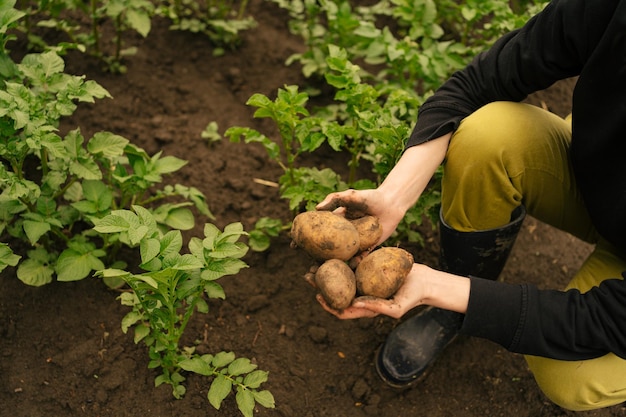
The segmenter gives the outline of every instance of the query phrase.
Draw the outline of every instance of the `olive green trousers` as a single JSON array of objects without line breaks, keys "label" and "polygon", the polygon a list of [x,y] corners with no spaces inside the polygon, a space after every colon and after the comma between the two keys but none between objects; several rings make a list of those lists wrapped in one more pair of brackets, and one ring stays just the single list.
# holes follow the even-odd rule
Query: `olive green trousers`
[{"label": "olive green trousers", "polygon": [[[442,212],[445,222],[458,231],[473,231],[493,228],[508,224],[513,209],[523,203],[530,216],[595,245],[594,250],[567,286],[585,292],[605,279],[619,277],[626,268],[626,263],[609,244],[600,239],[591,222],[580,195],[570,162],[571,122],[538,107],[520,103],[496,102],[485,106],[463,120],[452,138],[444,164],[444,174],[442,182]],[[610,353],[600,358],[581,361],[563,361],[531,356],[525,358],[539,386],[549,399],[565,409],[581,411],[611,406],[626,401],[626,361]]]}]

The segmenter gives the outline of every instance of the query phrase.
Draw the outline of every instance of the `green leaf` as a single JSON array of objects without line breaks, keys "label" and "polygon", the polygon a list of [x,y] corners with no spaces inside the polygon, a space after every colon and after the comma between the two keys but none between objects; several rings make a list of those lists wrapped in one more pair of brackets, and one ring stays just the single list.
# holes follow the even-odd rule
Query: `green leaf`
[{"label": "green leaf", "polygon": [[93,202],[97,211],[104,211],[110,208],[113,200],[113,195],[111,189],[104,184],[103,182],[95,180],[85,180],[82,184],[83,195],[89,201]]},{"label": "green leaf", "polygon": [[54,271],[51,267],[35,259],[25,259],[19,266],[17,270],[17,277],[26,284],[33,286],[41,286],[52,282],[52,278]]},{"label": "green leaf", "polygon": [[70,205],[77,210],[82,213],[91,214],[95,214],[99,212],[98,207],[96,203],[91,201],[83,200],[75,202]]},{"label": "green leaf", "polygon": [[253,413],[254,409],[255,401],[253,394],[248,390],[240,386],[237,386],[236,401],[238,408],[245,417],[253,417]]},{"label": "green leaf", "polygon": [[220,243],[214,250],[209,252],[208,256],[212,258],[220,259],[227,258],[240,258],[244,256],[248,251],[248,246],[241,242],[235,243]]},{"label": "green leaf", "polygon": [[89,253],[82,254],[74,250],[67,249],[62,252],[57,261],[55,269],[57,274],[57,279],[60,281],[73,281],[80,280],[88,276],[92,270],[100,270],[104,269],[104,264],[96,257]]},{"label": "green leaf", "polygon": [[161,247],[161,243],[158,239],[151,238],[147,239],[143,239],[140,243],[140,248],[141,260],[142,264],[150,261],[157,256],[160,252]]},{"label": "green leaf", "polygon": [[114,158],[123,155],[125,147],[129,142],[129,140],[121,136],[108,132],[98,132],[92,137],[87,146],[90,153],[95,154],[101,154],[107,158]]},{"label": "green leaf", "polygon": [[257,368],[257,365],[251,363],[251,361],[247,358],[236,358],[228,367],[228,373],[233,376],[237,376],[251,372]]},{"label": "green leaf", "polygon": [[96,162],[90,159],[80,159],[72,162],[70,166],[70,172],[80,178],[85,179],[98,180],[102,178],[102,174],[99,167]]},{"label": "green leaf", "polygon": [[102,98],[106,97],[111,98],[111,96],[109,92],[96,82],[92,80],[87,80],[83,85],[84,90],[86,94],[92,97],[98,98]]},{"label": "green leaf", "polygon": [[267,381],[268,377],[268,372],[261,370],[254,370],[247,375],[244,379],[243,384],[248,387],[254,389],[259,387],[263,383]]},{"label": "green leaf", "polygon": [[270,391],[264,390],[262,391],[252,391],[253,396],[257,403],[266,408],[275,408],[275,401],[273,396]]},{"label": "green leaf", "polygon": [[212,361],[212,365],[217,368],[220,368],[226,366],[232,362],[236,357],[234,353],[232,352],[225,352],[223,351],[218,353],[213,357]]},{"label": "green leaf", "polygon": [[213,281],[222,277],[226,275],[234,275],[238,273],[241,269],[248,267],[248,266],[245,262],[238,259],[233,259],[225,258],[227,259],[212,260],[209,265],[206,269],[202,271],[201,275],[202,279],[209,281]]},{"label": "green leaf", "polygon": [[4,270],[8,266],[16,266],[21,258],[21,256],[15,255],[11,249],[8,245],[4,243],[0,243],[0,271]]},{"label": "green leaf", "polygon": [[165,217],[161,222],[172,228],[180,230],[189,230],[193,228],[195,224],[195,219],[193,214],[190,209],[182,208],[176,208],[169,211]]},{"label": "green leaf", "polygon": [[33,245],[38,242],[39,238],[51,230],[50,224],[46,222],[33,221],[29,220],[25,220],[23,223],[23,228],[31,244]]},{"label": "green leaf", "polygon": [[254,230],[250,232],[249,237],[248,244],[252,250],[258,252],[262,252],[266,250],[270,247],[271,243],[270,237],[263,232],[258,230]]},{"label": "green leaf", "polygon": [[95,225],[94,230],[100,233],[117,233],[121,232],[128,231],[130,225],[127,220],[119,216],[115,215],[109,215],[101,219],[94,221]]},{"label": "green leaf", "polygon": [[204,265],[203,263],[191,254],[184,254],[178,258],[175,264],[171,266],[172,269],[179,270],[190,270],[202,268]]},{"label": "green leaf", "polygon": [[136,344],[140,342],[142,340],[149,335],[150,331],[150,326],[142,323],[135,327],[134,338],[134,343]]},{"label": "green leaf", "polygon": [[213,224],[207,222],[204,227],[204,234],[205,238],[203,241],[203,245],[205,249],[213,250],[214,245],[216,240],[220,233],[219,228]]},{"label": "green leaf", "polygon": [[156,221],[152,212],[148,209],[140,205],[132,205],[132,208],[136,214],[139,223],[144,225],[148,227],[150,231],[156,231],[157,229]]},{"label": "green leaf", "polygon": [[34,58],[34,60],[39,61],[44,72],[46,78],[50,78],[54,74],[62,73],[65,68],[64,62],[62,58],[58,56],[56,52],[51,51],[38,54],[40,55],[36,57],[32,55],[30,56]]},{"label": "green leaf", "polygon": [[103,278],[120,278],[124,279],[129,277],[132,275],[128,272],[120,269],[110,268],[106,268],[108,269],[98,270],[95,276],[99,276]]},{"label": "green leaf", "polygon": [[208,392],[207,397],[210,403],[215,409],[219,410],[221,406],[222,401],[229,395],[232,389],[232,383],[230,379],[221,374],[218,374],[211,384]]},{"label": "green leaf", "polygon": [[204,289],[206,293],[209,298],[214,298],[225,299],[226,297],[225,292],[222,286],[212,281],[208,281],[205,285]]},{"label": "green leaf", "polygon": [[141,225],[141,226],[134,228],[129,228],[128,233],[129,238],[130,242],[132,245],[136,245],[140,243],[143,238],[148,234],[149,230],[147,226]]},{"label": "green leaf", "polygon": [[161,238],[160,243],[161,247],[160,248],[161,255],[165,257],[172,254],[180,252],[182,248],[183,244],[183,240],[181,232],[177,230],[173,230],[168,232]]},{"label": "green leaf", "polygon": [[167,156],[156,160],[154,165],[156,170],[159,174],[171,173],[177,171],[188,163],[188,162],[180,159],[173,156]]},{"label": "green leaf", "polygon": [[127,333],[128,329],[132,326],[139,321],[143,319],[143,315],[140,313],[136,311],[130,311],[130,312],[126,314],[123,318],[121,322],[121,328],[123,332],[123,333]]},{"label": "green leaf", "polygon": [[126,10],[126,16],[129,26],[138,32],[141,36],[146,37],[151,29],[151,20],[149,15],[145,12],[139,10],[131,9]]},{"label": "green leaf", "polygon": [[194,358],[187,359],[180,362],[179,365],[182,369],[202,375],[209,376],[213,374],[213,368],[207,363],[199,357],[192,357]]},{"label": "green leaf", "polygon": [[[149,275],[145,274],[141,274],[143,275],[134,275],[133,277],[138,280],[142,281],[154,288],[157,289],[158,287],[158,283],[154,278]],[[159,272],[165,272],[163,271],[156,271]]]}]

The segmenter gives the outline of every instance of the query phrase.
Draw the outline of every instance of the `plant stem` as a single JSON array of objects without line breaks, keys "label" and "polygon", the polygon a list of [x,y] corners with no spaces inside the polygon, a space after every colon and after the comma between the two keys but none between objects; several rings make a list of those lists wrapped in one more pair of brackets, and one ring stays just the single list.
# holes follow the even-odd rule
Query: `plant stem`
[{"label": "plant stem", "polygon": [[99,38],[97,19],[97,0],[91,0],[91,9],[92,31],[92,35],[94,46],[93,44],[94,49],[94,53],[96,57],[100,57]]},{"label": "plant stem", "polygon": [[115,31],[116,33],[116,41],[115,58],[115,62],[118,63],[120,62],[122,43],[122,16],[121,14],[116,17]]},{"label": "plant stem", "polygon": [[241,0],[241,3],[237,17],[237,19],[242,19],[247,8],[248,2],[248,0]]}]

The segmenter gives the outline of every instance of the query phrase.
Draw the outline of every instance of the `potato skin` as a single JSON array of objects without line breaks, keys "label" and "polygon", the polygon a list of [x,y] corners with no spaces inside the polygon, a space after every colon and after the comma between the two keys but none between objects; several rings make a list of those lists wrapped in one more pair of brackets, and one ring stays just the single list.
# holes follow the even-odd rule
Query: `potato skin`
[{"label": "potato skin", "polygon": [[356,282],[355,275],[351,268],[343,261],[336,259],[331,259],[324,262],[317,270],[315,274],[315,283],[322,296],[329,306],[337,310],[342,310],[349,307],[356,295]]},{"label": "potato skin", "polygon": [[384,247],[374,251],[364,258],[359,264],[356,270],[355,275],[357,285],[357,289],[360,294],[386,299],[390,298],[399,288],[412,267],[414,260],[413,256],[404,249],[393,247]]},{"label": "potato skin", "polygon": [[294,243],[303,249],[314,258],[320,260],[337,259],[346,261],[353,257],[359,250],[359,236],[358,232],[352,223],[343,217],[328,211],[307,211],[297,215],[292,222],[291,237]]},{"label": "potato skin", "polygon": [[360,241],[359,250],[362,251],[372,250],[376,245],[381,237],[383,232],[382,227],[377,217],[368,215],[356,219],[350,220],[357,230],[359,234],[359,243]]}]

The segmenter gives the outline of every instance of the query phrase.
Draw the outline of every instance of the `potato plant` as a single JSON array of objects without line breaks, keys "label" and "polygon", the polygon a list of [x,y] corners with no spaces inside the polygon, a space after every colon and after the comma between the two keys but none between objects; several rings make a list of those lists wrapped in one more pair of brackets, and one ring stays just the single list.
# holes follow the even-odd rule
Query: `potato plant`
[{"label": "potato plant", "polygon": [[240,41],[240,32],[257,27],[257,23],[253,16],[247,14],[248,0],[237,1],[231,0],[161,0],[157,2],[157,13],[169,19],[172,23],[171,28],[175,30],[181,30],[205,34],[216,47],[213,52],[215,56],[224,54],[226,49],[235,49]]},{"label": "potato plant", "polygon": [[[335,45],[347,51],[348,59],[353,62],[362,61],[367,64],[378,82],[394,84],[401,88],[417,90],[421,95],[433,90],[454,71],[465,65],[477,52],[491,44],[498,36],[521,25],[548,2],[540,0],[522,0],[515,2],[515,10],[506,2],[498,0],[443,0],[381,0],[371,5],[354,7],[348,0],[298,0],[294,1],[272,0],[290,13],[289,27],[292,33],[301,37],[307,47],[305,51],[293,55],[287,60],[288,64],[299,62],[306,77],[322,77],[327,71],[328,45]],[[381,27],[380,21],[390,23]]]},{"label": "potato plant", "polygon": [[[107,70],[116,73],[126,73],[124,57],[133,55],[138,51],[136,46],[128,45],[129,33],[136,33],[146,38],[151,30],[153,17],[162,16],[171,21],[171,30],[183,30],[207,35],[215,46],[214,55],[221,55],[228,49],[232,50],[238,46],[241,32],[256,27],[256,22],[253,17],[247,14],[248,0],[237,2],[230,0],[161,0],[157,1],[145,0],[45,0],[47,1],[20,2],[20,8],[26,15],[19,28],[26,34],[32,49],[53,50],[62,55],[67,49],[76,49],[89,54],[102,62]],[[50,46],[37,28],[54,29],[66,35],[68,40]],[[113,35],[105,35],[110,28]]]},{"label": "potato plant", "polygon": [[[351,188],[374,188],[383,181],[399,159],[417,116],[420,105],[441,83],[504,32],[518,27],[546,3],[539,0],[522,0],[513,3],[515,10],[507,2],[487,1],[382,0],[371,5],[354,7],[348,0],[271,0],[289,12],[291,33],[301,36],[307,47],[305,52],[294,54],[285,63],[299,62],[305,76],[323,80],[334,89],[333,99],[324,106],[313,109],[306,107],[311,89],[302,91],[298,86],[288,86],[277,91],[275,100],[261,94],[253,95],[247,104],[257,107],[255,117],[272,118],[278,127],[280,141],[250,128],[231,126],[224,134],[233,141],[243,140],[247,143],[261,143],[266,149],[270,158],[278,161],[286,172],[280,179],[280,195],[289,200],[289,206],[293,211],[310,210],[330,192]],[[389,241],[390,245],[408,241],[423,243],[423,238],[417,229],[426,218],[436,228],[440,198],[440,168],[418,202],[406,214]],[[312,167],[298,166],[295,158],[307,152],[315,152],[324,144],[347,155],[347,179],[326,168],[323,176]],[[371,166],[371,174],[361,178],[357,177],[357,168],[365,163]],[[387,26],[379,27],[379,21],[387,22]],[[285,153],[285,159],[281,159],[281,151]]]},{"label": "potato plant", "polygon": [[194,206],[201,214],[213,218],[204,196],[199,190],[179,184],[158,187],[164,176],[180,170],[187,162],[173,156],[150,155],[124,138],[111,132],[99,132],[86,139],[78,128],[62,135],[58,129],[61,118],[72,114],[80,102],[93,102],[97,99],[110,97],[109,93],[94,81],[64,73],[64,60],[53,51],[26,55],[19,64],[12,61],[6,49],[7,31],[23,14],[10,7],[0,10],[2,21],[7,23],[1,29],[5,41],[1,55],[3,64],[0,92],[0,220],[0,232],[5,243],[24,242],[29,248],[17,267],[17,278],[30,285],[41,286],[54,280],[65,281],[80,280],[116,261],[116,254],[123,242],[110,240],[90,230],[95,220],[105,216],[113,210],[138,205],[149,207],[161,227],[185,230],[193,228],[195,220],[189,206]]},{"label": "potato plant", "polygon": [[[256,403],[269,408],[275,407],[272,393],[259,389],[269,375],[246,358],[236,358],[233,352],[199,355],[190,347],[180,346],[180,340],[194,311],[208,312],[207,298],[225,298],[224,290],[216,281],[223,276],[236,274],[247,265],[241,260],[249,248],[238,240],[245,234],[240,222],[229,225],[222,231],[210,223],[205,224],[203,239],[191,238],[187,253],[182,253],[182,231],[195,227],[195,218],[190,206],[203,216],[213,219],[204,196],[199,190],[179,184],[160,186],[164,176],[179,170],[187,161],[158,153],[150,155],[121,136],[108,132],[98,132],[87,140],[77,128],[62,135],[59,130],[60,119],[72,114],[79,103],[110,97],[109,93],[94,81],[64,73],[64,60],[54,50],[26,55],[19,64],[11,59],[6,45],[15,38],[11,33],[25,13],[14,8],[15,1],[0,4],[0,200],[0,257],[0,270],[16,266],[17,277],[28,285],[40,286],[53,281],[75,281],[94,274],[122,290],[120,301],[132,309],[121,322],[124,333],[134,326],[135,342],[143,341],[149,347],[150,367],[162,370],[154,384],[169,384],[176,399],[185,394],[184,372],[193,372],[212,379],[207,395],[210,404],[217,409],[233,390],[238,408],[244,416],[251,417]],[[128,269],[143,269],[143,273],[128,273],[118,256],[121,249],[139,252],[141,263]],[[19,246],[18,256],[10,245]],[[23,258],[22,248],[27,248]]]},{"label": "potato plant", "polygon": [[95,222],[94,230],[103,234],[111,235],[112,239],[124,241],[130,246],[139,248],[141,259],[140,269],[146,271],[139,274],[113,268],[98,271],[96,275],[104,278],[122,280],[131,288],[132,292],[123,292],[119,298],[122,304],[133,309],[122,319],[122,328],[125,333],[133,326],[135,343],[144,342],[149,349],[149,368],[159,369],[161,373],[155,378],[155,385],[170,384],[174,398],[181,398],[186,393],[184,371],[195,373],[212,379],[207,394],[208,401],[218,411],[223,401],[233,390],[238,408],[244,416],[251,417],[256,403],[268,408],[274,408],[274,399],[270,391],[258,389],[267,379],[268,373],[261,370],[247,358],[236,358],[234,352],[224,352],[202,355],[195,353],[194,347],[182,347],[180,342],[186,327],[194,312],[207,313],[209,308],[206,298],[225,298],[225,291],[216,281],[223,276],[236,274],[247,266],[241,259],[249,248],[238,240],[245,234],[241,222],[228,225],[221,231],[211,223],[205,224],[203,238],[192,237],[188,245],[188,253],[181,253],[184,241],[179,230],[162,231],[153,213],[140,206],[133,206],[132,210],[115,210]]},{"label": "potato plant", "polygon": [[[297,86],[287,86],[279,90],[274,101],[262,94],[254,94],[247,103],[258,108],[254,116],[271,118],[276,124],[281,137],[280,144],[255,129],[237,126],[228,128],[224,135],[232,141],[244,141],[249,144],[259,143],[264,146],[270,159],[275,160],[285,171],[279,179],[279,194],[288,201],[289,207],[295,214],[302,210],[310,210],[329,193],[350,188],[362,189],[374,187],[385,178],[400,157],[423,98],[410,91],[400,89],[378,90],[360,76],[368,77],[359,66],[349,62],[346,51],[333,45],[329,45],[327,81],[335,90],[335,101],[323,107],[309,109],[306,105],[309,99],[309,93],[301,92]],[[399,226],[390,243],[409,239],[420,242],[422,236],[414,230],[416,225],[421,225],[425,216],[435,222],[439,197],[439,188],[435,184],[425,192],[419,204],[413,207]],[[302,154],[318,150],[324,143],[331,148],[348,156],[347,165],[348,177],[345,181],[340,175],[329,168],[301,167],[297,163]],[[357,169],[363,162],[371,166],[371,176],[357,179]]]},{"label": "potato plant", "polygon": [[[122,61],[124,56],[136,54],[136,47],[132,46],[126,47],[126,34],[130,31],[140,34],[144,38],[148,35],[151,29],[151,21],[154,14],[154,4],[148,0],[90,0],[86,2],[74,0],[49,0],[32,3],[34,7],[27,8],[28,17],[21,26],[32,45],[42,49],[53,49],[58,52],[70,48],[77,49],[90,54],[105,64],[105,68],[112,72],[121,73],[125,72],[126,68]],[[56,45],[49,46],[44,38],[37,34],[36,27],[51,28],[67,34],[69,41]],[[107,38],[103,37],[104,28],[107,24],[113,29],[113,35]]]}]

